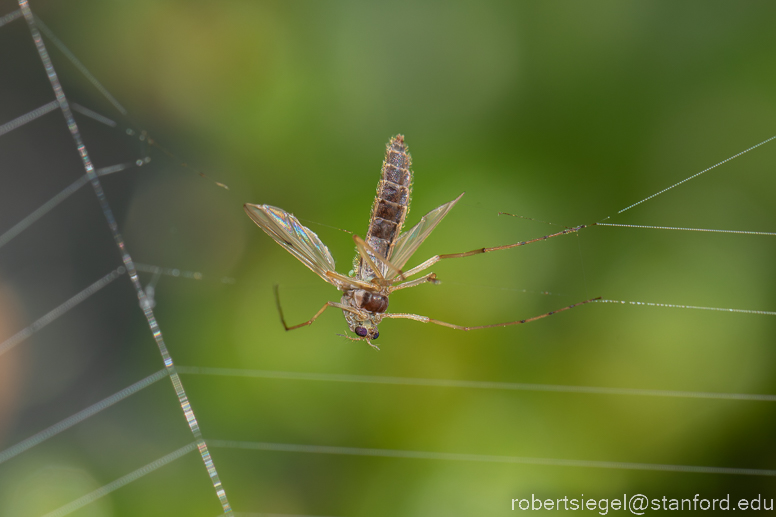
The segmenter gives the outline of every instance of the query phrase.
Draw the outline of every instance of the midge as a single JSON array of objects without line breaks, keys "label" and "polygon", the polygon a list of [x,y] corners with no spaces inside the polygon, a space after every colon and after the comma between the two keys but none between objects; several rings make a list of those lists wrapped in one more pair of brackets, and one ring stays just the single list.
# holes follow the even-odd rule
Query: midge
[{"label": "midge", "polygon": [[378,325],[385,318],[401,318],[436,324],[460,330],[470,330],[515,325],[532,321],[591,302],[591,299],[531,318],[503,323],[468,327],[444,322],[416,314],[388,313],[389,297],[392,292],[426,283],[439,283],[434,272],[413,280],[409,278],[428,269],[440,260],[463,257],[516,247],[579,231],[584,225],[528,241],[454,254],[437,255],[406,271],[402,269],[416,250],[463,195],[429,212],[414,226],[405,232],[401,232],[409,207],[412,183],[411,158],[402,135],[396,135],[388,144],[375,199],[372,208],[366,240],[354,235],[357,251],[352,276],[343,275],[335,271],[335,262],[328,249],[314,232],[302,225],[294,215],[274,206],[245,204],[244,208],[249,217],[279,244],[324,280],[343,292],[340,302],[328,301],[310,320],[290,327],[285,323],[276,285],[275,292],[282,323],[287,331],[312,324],[329,306],[341,309],[351,330],[357,337],[345,336],[352,340],[364,340],[371,346],[380,349],[370,341],[379,337]]}]

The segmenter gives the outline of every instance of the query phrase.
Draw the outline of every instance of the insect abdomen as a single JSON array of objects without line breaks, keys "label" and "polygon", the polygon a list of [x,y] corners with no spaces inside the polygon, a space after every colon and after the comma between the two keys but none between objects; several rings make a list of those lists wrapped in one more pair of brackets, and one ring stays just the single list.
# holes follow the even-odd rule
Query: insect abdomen
[{"label": "insect abdomen", "polygon": [[[380,180],[371,213],[369,229],[365,241],[383,257],[387,257],[400,233],[409,208],[412,178],[411,163],[411,157],[404,142],[404,135],[398,135],[391,139],[387,147]],[[361,267],[369,269],[362,261]]]}]

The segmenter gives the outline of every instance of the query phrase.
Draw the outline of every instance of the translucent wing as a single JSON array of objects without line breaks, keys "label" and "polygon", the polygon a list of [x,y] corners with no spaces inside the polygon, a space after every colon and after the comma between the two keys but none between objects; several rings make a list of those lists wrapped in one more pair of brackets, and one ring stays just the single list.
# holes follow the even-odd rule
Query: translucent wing
[{"label": "translucent wing", "polygon": [[418,248],[453,207],[460,199],[463,195],[463,193],[455,199],[432,210],[421,218],[420,222],[399,236],[393,248],[389,258],[390,262],[398,268],[403,268],[406,263]]},{"label": "translucent wing", "polygon": [[267,205],[259,205],[245,204],[244,209],[250,218],[279,244],[314,272],[326,281],[338,285],[331,277],[326,275],[327,271],[335,272],[335,262],[328,249],[314,232],[302,225],[295,216],[279,208]]}]

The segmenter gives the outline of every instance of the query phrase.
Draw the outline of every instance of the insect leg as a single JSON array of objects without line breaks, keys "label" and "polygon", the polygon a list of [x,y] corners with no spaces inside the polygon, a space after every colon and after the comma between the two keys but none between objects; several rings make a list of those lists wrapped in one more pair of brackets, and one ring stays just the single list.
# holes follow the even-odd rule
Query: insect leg
[{"label": "insect leg", "polygon": [[347,286],[351,288],[355,288],[374,291],[379,290],[379,286],[372,283],[359,280],[358,279],[345,276],[334,271],[326,271],[325,275],[329,282],[341,289],[341,286]]},{"label": "insect leg", "polygon": [[302,323],[290,327],[286,324],[280,301],[279,292],[279,286],[275,284],[274,289],[276,301],[281,321],[286,331],[295,329],[312,324],[328,307],[334,307],[349,311],[360,315],[360,312],[348,306],[335,302],[328,302],[310,319]]},{"label": "insect leg", "polygon": [[417,266],[405,272],[404,276],[408,277],[427,269],[442,259],[459,258],[501,250],[522,246],[536,242],[546,240],[550,238],[577,232],[589,225],[582,225],[576,227],[567,229],[557,233],[533,239],[527,241],[523,241],[512,244],[488,248],[482,248],[462,253],[437,255],[429,259]]},{"label": "insect leg", "polygon": [[389,291],[392,292],[396,290],[412,287],[423,284],[428,282],[436,284],[441,283],[437,279],[435,273],[431,273],[424,277],[414,280],[402,283],[398,285],[389,288]]},{"label": "insect leg", "polygon": [[354,235],[353,237],[360,255],[364,258],[369,266],[373,270],[380,280],[385,280],[384,276],[381,272],[375,265],[370,254],[374,256],[377,261],[386,266],[385,267],[403,280],[405,276],[402,271],[378,253],[358,235]]},{"label": "insect leg", "polygon": [[400,313],[383,313],[382,318],[393,318],[410,319],[425,323],[432,323],[443,326],[464,331],[498,327],[502,327],[526,323],[541,319],[551,315],[601,299],[598,297],[564,307],[560,309],[527,319],[501,323],[487,325],[473,326],[463,326],[449,323],[437,320],[424,316],[414,314]]}]

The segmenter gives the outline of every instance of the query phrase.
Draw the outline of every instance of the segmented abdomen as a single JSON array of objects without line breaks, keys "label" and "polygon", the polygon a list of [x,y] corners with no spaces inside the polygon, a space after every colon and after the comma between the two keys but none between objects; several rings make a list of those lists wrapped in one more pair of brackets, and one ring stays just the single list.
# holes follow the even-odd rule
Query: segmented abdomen
[{"label": "segmented abdomen", "polygon": [[[368,232],[365,241],[383,257],[387,257],[400,233],[409,208],[412,180],[411,157],[405,144],[403,135],[394,136],[387,146],[381,177],[377,190],[377,194],[373,204]],[[359,266],[360,277],[364,278],[371,275],[371,270],[361,258]]]}]

